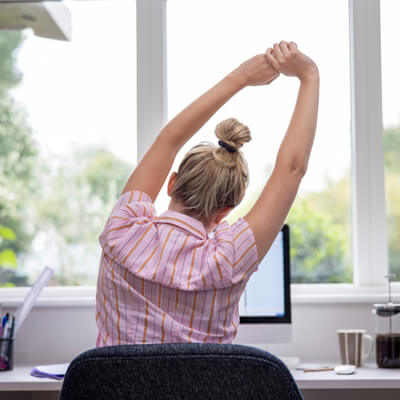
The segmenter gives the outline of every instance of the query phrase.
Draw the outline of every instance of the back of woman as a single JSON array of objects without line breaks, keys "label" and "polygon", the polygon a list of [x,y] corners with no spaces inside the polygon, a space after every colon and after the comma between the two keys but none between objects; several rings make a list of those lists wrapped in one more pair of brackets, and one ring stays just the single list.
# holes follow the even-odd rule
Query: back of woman
[{"label": "back of woman", "polygon": [[[97,346],[137,343],[197,342],[231,343],[236,334],[239,322],[238,304],[246,284],[257,268],[283,223],[292,203],[307,162],[315,129],[318,81],[314,75],[316,68],[310,59],[297,51],[297,46],[285,44],[282,50],[291,50],[293,54],[286,54],[286,59],[281,58],[276,48],[246,61],[167,124],[130,177],[100,236],[102,252],[97,288],[96,319],[98,330]],[[222,220],[242,201],[248,182],[248,169],[240,148],[251,139],[249,128],[232,117],[216,126],[218,146],[208,143],[201,143],[186,154],[177,171],[169,177],[168,190],[171,200],[168,210],[158,216],[155,211],[154,202],[168,174],[178,150],[226,101],[245,86],[268,84],[279,75],[280,70],[293,72],[296,68],[301,72],[299,97],[314,94],[314,99],[298,102],[292,120],[299,114],[298,107],[302,108],[303,117],[297,118],[296,129],[302,137],[295,139],[290,125],[281,146],[274,171],[258,201],[251,211],[231,225]],[[302,145],[295,147],[295,141],[301,139]]]}]

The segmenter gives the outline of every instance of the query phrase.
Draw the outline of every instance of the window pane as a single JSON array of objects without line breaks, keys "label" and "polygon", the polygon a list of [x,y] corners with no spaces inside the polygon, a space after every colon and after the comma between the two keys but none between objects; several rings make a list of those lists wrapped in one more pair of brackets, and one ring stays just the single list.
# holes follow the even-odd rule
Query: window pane
[{"label": "window pane", "polygon": [[399,74],[400,64],[400,56],[397,50],[397,40],[400,34],[400,27],[398,22],[400,15],[400,3],[395,0],[381,0],[381,41],[382,63],[382,91],[383,113],[383,123],[384,129],[383,136],[385,175],[386,199],[388,231],[389,259],[389,266],[390,272],[396,274],[396,280],[400,280],[400,202],[400,78]]},{"label": "window pane", "polygon": [[[314,58],[319,67],[321,76],[321,98],[317,134],[307,174],[302,183],[298,198],[287,220],[291,228],[292,260],[292,282],[352,282],[351,252],[350,179],[350,123],[348,2],[308,0],[301,1],[229,0],[168,0],[167,5],[168,102],[170,119],[224,76],[245,60],[258,53],[262,53],[277,40],[294,40],[304,52]],[[214,132],[215,125],[225,118],[234,117],[250,127],[254,141],[244,146],[244,152],[250,168],[250,186],[242,203],[231,215],[231,221],[246,213],[263,187],[271,171],[279,145],[285,132],[295,103],[298,86],[297,79],[282,77],[269,86],[251,87],[238,94],[219,110],[187,145],[181,154],[202,140],[217,142]],[[168,199],[164,192],[157,204],[160,213],[168,206]]]},{"label": "window pane", "polygon": [[52,284],[65,285],[95,284],[100,254],[100,247],[97,239],[116,199],[136,159],[136,17],[135,2],[128,0],[110,0],[106,1],[76,1],[67,3],[72,15],[73,37],[71,43],[35,37],[31,31],[0,31],[0,286],[29,285],[46,264],[57,270]]}]

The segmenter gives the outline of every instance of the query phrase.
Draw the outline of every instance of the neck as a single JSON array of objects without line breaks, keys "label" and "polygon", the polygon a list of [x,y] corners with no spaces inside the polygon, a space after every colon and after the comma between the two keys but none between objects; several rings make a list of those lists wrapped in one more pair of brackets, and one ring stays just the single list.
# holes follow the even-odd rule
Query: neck
[{"label": "neck", "polygon": [[[171,200],[169,204],[168,209],[168,210],[177,212],[190,216],[184,210],[184,208],[182,204],[172,199]],[[201,221],[205,227],[206,230],[208,234],[214,229],[215,225],[213,223],[206,225]]]}]

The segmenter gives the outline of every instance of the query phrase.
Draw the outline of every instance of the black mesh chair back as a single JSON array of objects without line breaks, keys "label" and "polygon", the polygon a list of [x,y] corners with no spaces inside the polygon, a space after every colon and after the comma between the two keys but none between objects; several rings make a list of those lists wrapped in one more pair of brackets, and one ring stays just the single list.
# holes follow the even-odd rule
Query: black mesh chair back
[{"label": "black mesh chair back", "polygon": [[239,345],[217,344],[181,343],[177,344],[156,344],[111,346],[89,350],[79,355],[71,362],[64,380],[60,400],[160,400],[203,399],[230,400],[235,399],[258,400],[301,400],[302,397],[290,372],[282,361],[269,353],[252,347]]}]

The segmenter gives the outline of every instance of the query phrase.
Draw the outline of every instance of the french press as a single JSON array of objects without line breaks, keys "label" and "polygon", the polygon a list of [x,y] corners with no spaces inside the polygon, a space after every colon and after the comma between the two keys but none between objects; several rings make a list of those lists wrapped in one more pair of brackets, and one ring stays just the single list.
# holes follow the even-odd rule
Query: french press
[{"label": "french press", "polygon": [[379,368],[400,368],[400,304],[393,303],[391,297],[391,282],[395,276],[393,273],[385,276],[388,280],[388,302],[383,304],[374,304],[372,311],[375,317],[375,325],[376,337],[375,341],[376,345],[376,361]]}]

